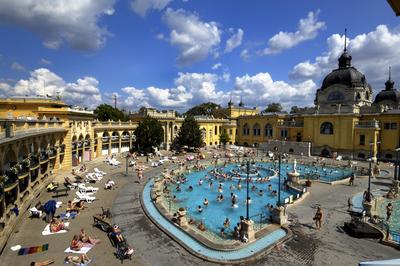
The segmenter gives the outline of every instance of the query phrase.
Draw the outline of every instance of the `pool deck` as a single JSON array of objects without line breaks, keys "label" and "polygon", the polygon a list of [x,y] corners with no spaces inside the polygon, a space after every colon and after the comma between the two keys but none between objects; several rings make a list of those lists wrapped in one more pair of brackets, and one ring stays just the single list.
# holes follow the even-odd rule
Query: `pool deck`
[{"label": "pool deck", "polygon": [[[140,197],[145,180],[138,184],[136,175],[124,176],[125,168],[123,159],[121,168],[112,168],[103,164],[100,158],[87,164],[88,168],[98,167],[112,175],[118,187],[111,191],[100,190],[95,196],[99,198],[80,214],[78,218],[72,221],[70,232],[58,235],[42,236],[41,232],[45,226],[44,222],[38,219],[22,219],[11,235],[1,257],[1,265],[28,265],[32,261],[40,261],[51,258],[56,260],[55,265],[63,265],[62,261],[66,254],[62,252],[69,244],[74,233],[78,233],[80,228],[84,227],[90,235],[98,236],[102,241],[87,254],[96,260],[91,265],[117,265],[121,263],[113,256],[113,250],[105,233],[96,228],[92,227],[92,215],[100,211],[100,207],[112,207],[113,221],[120,225],[128,242],[135,248],[135,254],[131,261],[124,261],[124,265],[175,265],[216,265],[191,254],[174,240],[164,233],[150,221],[143,211],[140,202]],[[291,223],[289,227],[293,233],[293,238],[251,261],[251,265],[357,265],[360,261],[400,258],[400,252],[394,248],[383,245],[371,240],[353,238],[344,233],[341,227],[349,218],[347,211],[347,201],[349,197],[366,189],[369,178],[357,177],[353,187],[343,183],[333,186],[314,182],[309,190],[310,195],[300,202],[295,207],[286,209]],[[49,243],[49,251],[19,257],[10,247],[19,244],[25,247],[39,245]],[[324,213],[323,225],[321,230],[316,230],[312,219],[317,203],[322,206]],[[387,188],[391,181],[387,178],[374,178],[371,183],[372,189]],[[145,171],[145,178],[154,177],[161,173],[163,167],[149,169]],[[37,199],[43,202],[49,199],[51,195],[43,191]],[[367,163],[358,162],[358,166],[367,167]],[[383,169],[393,170],[385,164],[381,164]],[[65,203],[70,197],[58,198]],[[57,179],[62,179],[64,175],[60,175]],[[28,216],[21,211],[20,215]]]}]

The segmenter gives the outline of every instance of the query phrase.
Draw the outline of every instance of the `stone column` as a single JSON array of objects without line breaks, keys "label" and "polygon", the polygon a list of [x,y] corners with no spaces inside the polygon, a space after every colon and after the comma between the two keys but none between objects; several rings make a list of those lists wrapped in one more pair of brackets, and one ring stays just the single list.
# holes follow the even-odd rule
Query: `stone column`
[{"label": "stone column", "polygon": [[251,242],[254,240],[255,240],[254,223],[252,220],[248,220],[244,219],[241,223],[241,227],[240,234],[243,239],[244,234],[247,237],[249,242]]},{"label": "stone column", "polygon": [[280,225],[287,223],[287,216],[285,212],[285,208],[281,206],[274,208],[271,213],[272,221],[272,222],[276,223]]},{"label": "stone column", "polygon": [[168,136],[169,124],[167,120],[165,127],[165,149],[168,150],[169,148],[169,143]]}]

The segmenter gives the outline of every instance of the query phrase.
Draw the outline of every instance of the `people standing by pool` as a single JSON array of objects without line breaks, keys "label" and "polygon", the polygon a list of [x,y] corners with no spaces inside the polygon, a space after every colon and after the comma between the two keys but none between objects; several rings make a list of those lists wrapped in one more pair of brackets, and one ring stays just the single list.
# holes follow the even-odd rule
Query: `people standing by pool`
[{"label": "people standing by pool", "polygon": [[387,213],[386,221],[390,221],[389,220],[392,214],[393,210],[393,205],[389,202],[387,206],[386,207],[386,215]]},{"label": "people standing by pool", "polygon": [[313,220],[314,220],[316,225],[316,229],[320,230],[319,229],[321,228],[322,224],[323,214],[322,209],[320,206],[317,208],[317,212],[316,212],[314,217]]},{"label": "people standing by pool", "polygon": [[230,227],[230,222],[229,218],[226,218],[223,224],[224,227],[226,228]]},{"label": "people standing by pool", "polygon": [[207,199],[206,197],[203,202],[203,205],[207,207],[209,204],[208,200]]},{"label": "people standing by pool", "polygon": [[353,186],[354,184],[354,180],[355,178],[354,173],[352,173],[349,180],[349,186]]}]

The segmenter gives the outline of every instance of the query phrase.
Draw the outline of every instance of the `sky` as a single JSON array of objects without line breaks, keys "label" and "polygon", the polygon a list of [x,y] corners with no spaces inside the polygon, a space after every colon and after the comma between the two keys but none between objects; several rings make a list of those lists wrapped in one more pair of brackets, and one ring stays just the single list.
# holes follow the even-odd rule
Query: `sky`
[{"label": "sky", "polygon": [[342,0],[332,1],[286,0],[276,1],[254,0],[128,0],[0,0],[0,97],[48,95],[59,95],[67,104],[83,106],[92,109],[102,103],[113,104],[113,95],[117,95],[117,107],[129,110],[136,110],[142,106],[183,111],[197,104],[210,101],[226,106],[229,99],[238,104],[242,96],[245,105],[263,108],[270,103],[279,101],[287,110],[292,106],[312,106],[316,91],[320,86],[324,76],[337,67],[337,59],[343,51],[346,27],[348,50],[353,57],[352,65],[365,74],[368,82],[373,86],[375,94],[384,88],[384,83],[388,78],[388,68],[392,67],[392,80],[400,84],[400,18],[396,16],[386,1]]}]

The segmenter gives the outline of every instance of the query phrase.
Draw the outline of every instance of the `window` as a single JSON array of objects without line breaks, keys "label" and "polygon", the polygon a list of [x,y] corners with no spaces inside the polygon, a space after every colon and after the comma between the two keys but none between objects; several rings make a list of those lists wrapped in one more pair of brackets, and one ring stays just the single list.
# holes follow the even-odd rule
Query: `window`
[{"label": "window", "polygon": [[265,136],[270,137],[272,137],[273,133],[273,129],[271,124],[267,124],[265,127]]},{"label": "window", "polygon": [[329,122],[326,122],[322,123],[322,124],[320,128],[320,134],[328,135],[332,135],[333,133],[333,124]]},{"label": "window", "polygon": [[232,135],[233,131],[232,129],[229,129],[229,135]]},{"label": "window", "polygon": [[248,124],[245,124],[243,128],[243,135],[250,135],[250,127],[249,129]]},{"label": "window", "polygon": [[259,124],[255,124],[253,127],[253,135],[255,136],[259,136],[260,134],[261,133]]},{"label": "window", "polygon": [[359,145],[365,145],[365,135],[360,135],[360,138]]},{"label": "window", "polygon": [[215,126],[214,134],[217,135],[218,135],[218,128],[219,127]]},{"label": "window", "polygon": [[390,130],[391,129],[397,129],[397,123],[393,123],[387,122],[388,123],[384,123],[384,129]]},{"label": "window", "polygon": [[337,91],[335,91],[331,92],[328,96],[328,101],[343,101],[345,98],[343,94],[341,92]]},{"label": "window", "polygon": [[288,137],[288,133],[287,129],[282,129],[281,132],[281,137],[283,138],[287,138]]}]

